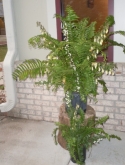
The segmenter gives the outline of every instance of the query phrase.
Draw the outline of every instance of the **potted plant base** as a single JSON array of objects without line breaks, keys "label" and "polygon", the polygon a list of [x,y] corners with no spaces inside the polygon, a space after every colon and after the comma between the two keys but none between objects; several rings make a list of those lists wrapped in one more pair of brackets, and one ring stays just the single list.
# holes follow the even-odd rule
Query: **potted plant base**
[{"label": "potted plant base", "polygon": [[[70,120],[66,111],[65,104],[62,104],[61,108],[60,106],[59,121],[62,125],[63,124],[69,125],[70,124]],[[85,116],[85,118],[86,120],[91,118],[91,119],[95,120],[95,112],[93,108],[91,106],[87,105]],[[58,142],[61,146],[63,148],[67,150],[67,145],[65,140],[62,136],[62,134],[60,130],[59,129],[58,136]],[[85,162],[86,156],[86,149],[83,145],[83,151],[81,152],[83,155],[83,163]],[[74,163],[76,163],[76,161],[74,160],[75,159],[71,157],[71,161]],[[76,157],[78,157],[77,155]]]},{"label": "potted plant base", "polygon": [[77,104],[79,107],[80,108],[85,112],[86,112],[87,104],[87,100],[86,98],[86,102],[82,100],[79,93],[77,92],[73,92],[71,100],[71,103],[72,107],[76,108]]},{"label": "potted plant base", "polygon": [[[86,157],[86,148],[83,146],[81,153],[82,153],[83,159],[83,165],[85,163]],[[76,160],[75,162],[74,158],[71,157],[71,161],[74,163],[76,163]],[[76,155],[76,159],[79,160],[78,155]]]},{"label": "potted plant base", "polygon": [[66,109],[65,104],[62,104],[62,106],[60,108],[59,118],[59,122],[55,123],[57,127],[53,130],[53,136],[55,141],[55,145],[59,143],[64,149],[68,150],[71,157],[71,161],[75,162],[79,165],[81,165],[85,164],[86,154],[86,150],[89,150],[95,143],[97,141],[101,139],[107,139],[110,141],[111,138],[115,138],[119,140],[121,140],[121,138],[113,134],[109,135],[111,134],[106,133],[102,127],[99,126],[102,126],[109,118],[109,116],[105,116],[101,118],[95,118],[95,112],[93,108],[91,106],[87,105],[86,113],[83,112],[83,110],[81,110],[78,112],[79,109],[71,107],[67,113]]}]

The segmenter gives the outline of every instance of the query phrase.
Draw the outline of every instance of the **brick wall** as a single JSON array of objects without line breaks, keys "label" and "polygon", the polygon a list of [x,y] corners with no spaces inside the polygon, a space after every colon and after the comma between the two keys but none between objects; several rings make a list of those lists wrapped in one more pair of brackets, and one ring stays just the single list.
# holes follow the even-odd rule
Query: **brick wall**
[{"label": "brick wall", "polygon": [[97,98],[98,100],[99,101],[95,104],[91,102],[87,102],[95,109],[96,113],[97,118],[98,117],[101,117],[105,115],[109,115],[110,118],[104,126],[106,127],[104,128],[121,131],[125,131],[125,63],[119,63],[117,64],[116,75],[114,76],[104,75],[103,77],[106,82],[108,89],[107,95],[106,93],[105,95],[102,91],[101,85],[98,90],[99,94]]},{"label": "brick wall", "polygon": [[[52,90],[47,90],[45,86],[44,87],[40,87],[33,85],[36,80],[32,80],[28,79],[26,81],[18,82],[17,83],[17,104],[8,114],[8,115],[21,118],[40,120],[51,121],[58,121],[58,118],[59,108],[63,101],[62,100],[64,96],[64,94],[63,89],[61,89],[56,93],[52,92]],[[98,90],[100,94],[97,98],[98,98],[98,102],[95,104],[89,101],[88,100],[88,104],[92,106],[95,109],[97,117],[101,117],[105,115],[109,115],[110,118],[105,125],[105,128],[114,130],[125,131],[125,63],[119,63],[117,64],[118,68],[116,71],[116,75],[114,76],[104,75],[104,80],[105,80],[107,84],[108,90],[107,94],[103,94],[102,89],[100,85]],[[44,80],[47,77],[43,77]],[[38,82],[39,78],[37,78]]]},{"label": "brick wall", "polygon": [[[28,79],[25,81],[18,82],[16,83],[17,87],[17,104],[8,114],[11,116],[22,118],[38,120],[53,121],[58,121],[58,116],[59,108],[63,101],[62,102],[64,95],[63,89],[61,89],[56,93],[55,93],[51,90],[47,90],[45,86],[39,87],[41,86],[36,86],[34,83],[37,81],[39,81],[39,78],[32,80]],[[47,77],[43,77],[42,80],[45,80],[46,78]]]}]

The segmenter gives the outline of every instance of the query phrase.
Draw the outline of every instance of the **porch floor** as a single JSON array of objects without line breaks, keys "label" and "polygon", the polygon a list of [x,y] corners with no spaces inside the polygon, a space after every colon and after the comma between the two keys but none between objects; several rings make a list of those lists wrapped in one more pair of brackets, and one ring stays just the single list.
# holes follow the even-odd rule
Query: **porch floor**
[{"label": "porch floor", "polygon": [[[22,119],[8,117],[4,117],[0,116],[0,165],[69,165],[74,165],[73,163],[69,162],[70,158],[70,157],[67,150],[62,149],[58,144],[57,147],[54,143],[52,135],[51,137],[52,132],[55,127],[55,124],[53,123],[42,121],[37,121]],[[108,130],[107,132],[116,134],[122,138],[122,140],[120,141],[114,139],[110,142],[106,140],[103,140],[100,144],[96,145],[92,148],[91,155],[89,150],[87,153],[86,165],[125,165],[125,133],[121,132],[110,131]]]}]

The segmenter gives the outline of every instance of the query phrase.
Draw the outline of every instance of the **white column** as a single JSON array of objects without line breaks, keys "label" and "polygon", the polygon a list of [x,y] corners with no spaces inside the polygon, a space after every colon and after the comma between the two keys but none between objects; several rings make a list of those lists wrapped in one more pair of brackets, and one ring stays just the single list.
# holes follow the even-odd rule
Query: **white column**
[{"label": "white column", "polygon": [[15,84],[13,79],[12,77],[12,73],[13,71],[15,58],[17,57],[17,52],[16,37],[15,33],[16,31],[14,21],[13,7],[12,0],[3,0],[3,5],[5,21],[6,31],[7,42],[8,50],[3,63],[3,69],[4,79],[4,83],[6,95],[6,102],[1,104],[0,103],[0,108],[1,112],[5,112],[9,111],[15,106],[16,100]]}]

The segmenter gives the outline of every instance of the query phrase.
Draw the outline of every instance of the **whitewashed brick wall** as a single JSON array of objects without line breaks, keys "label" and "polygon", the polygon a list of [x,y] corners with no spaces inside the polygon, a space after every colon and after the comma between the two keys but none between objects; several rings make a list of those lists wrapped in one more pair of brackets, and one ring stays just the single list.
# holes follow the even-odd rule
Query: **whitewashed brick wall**
[{"label": "whitewashed brick wall", "polygon": [[[28,79],[25,81],[17,82],[17,99],[18,97],[17,105],[7,114],[10,116],[12,116],[22,118],[38,120],[52,121],[53,122],[58,121],[59,108],[63,102],[64,94],[63,89],[61,89],[55,93],[51,90],[47,90],[45,86],[41,87],[40,86],[36,86],[34,82],[39,81],[39,78],[38,78],[34,80]],[[43,77],[42,80],[45,80],[45,77]]]},{"label": "whitewashed brick wall", "polygon": [[[8,114],[8,115],[21,118],[31,119],[38,120],[53,121],[58,121],[59,108],[61,105],[63,101],[64,93],[62,89],[59,90],[56,94],[50,90],[49,92],[45,87],[39,87],[34,85],[35,80],[32,80],[28,79],[28,80],[21,82],[17,82],[17,92],[18,102],[16,106]],[[116,75],[114,76],[105,75],[104,78],[107,84],[108,90],[107,94],[103,94],[102,90],[101,85],[98,90],[100,94],[97,98],[99,100],[96,104],[88,102],[88,104],[92,106],[95,109],[97,117],[101,117],[105,115],[109,115],[110,118],[105,125],[105,128],[115,130],[121,131],[125,131],[125,63],[119,63],[117,64],[118,68],[116,71]]]},{"label": "whitewashed brick wall", "polygon": [[103,77],[106,82],[107,88],[108,86],[108,90],[107,94],[105,94],[102,92],[102,88],[100,86],[98,90],[100,95],[98,95],[98,101],[96,104],[88,102],[95,110],[96,111],[96,115],[97,117],[101,117],[105,115],[109,115],[110,118],[104,126],[106,127],[104,128],[121,131],[125,131],[125,63],[119,63],[117,64],[116,75],[114,76],[104,75],[104,77]]}]

